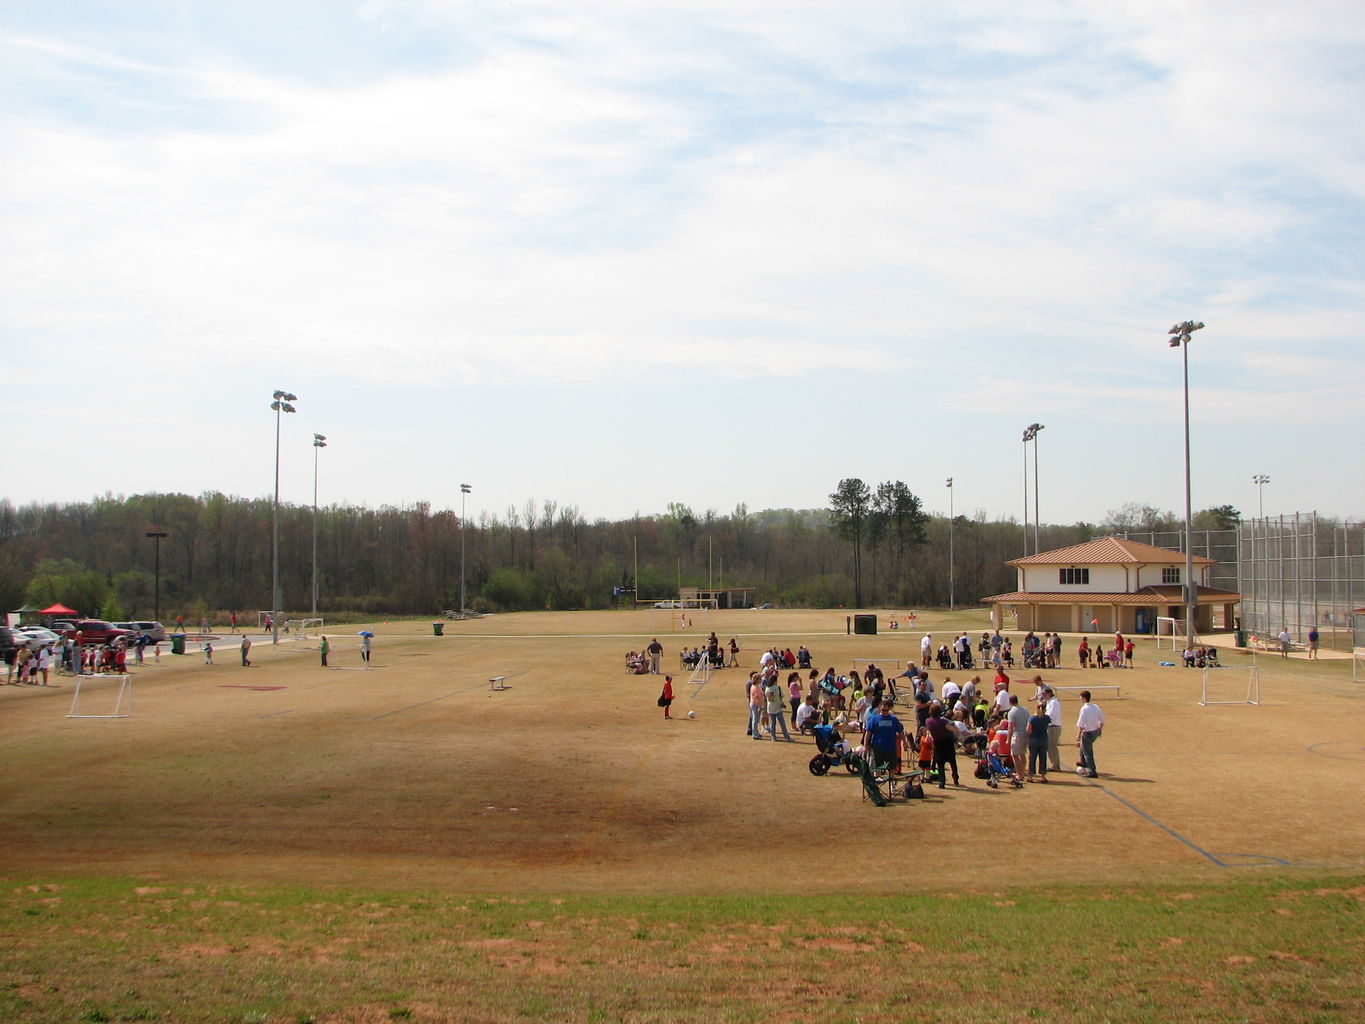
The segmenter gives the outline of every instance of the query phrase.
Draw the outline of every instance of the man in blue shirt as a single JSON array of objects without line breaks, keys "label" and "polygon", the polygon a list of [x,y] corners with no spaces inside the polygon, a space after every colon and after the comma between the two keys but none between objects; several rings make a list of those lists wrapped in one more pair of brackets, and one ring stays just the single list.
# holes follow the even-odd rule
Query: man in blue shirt
[{"label": "man in blue shirt", "polygon": [[904,726],[893,713],[891,701],[887,700],[882,703],[880,711],[869,718],[865,738],[866,752],[873,768],[888,767],[897,772],[901,762],[901,751],[905,733]]}]

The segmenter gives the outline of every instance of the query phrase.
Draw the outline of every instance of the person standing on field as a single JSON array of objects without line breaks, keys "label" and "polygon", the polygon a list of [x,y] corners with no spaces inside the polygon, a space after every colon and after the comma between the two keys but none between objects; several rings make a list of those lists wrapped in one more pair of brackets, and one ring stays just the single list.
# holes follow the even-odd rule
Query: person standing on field
[{"label": "person standing on field", "polygon": [[671,675],[665,675],[662,691],[659,699],[659,703],[663,709],[663,717],[667,720],[671,720],[671,705],[674,699],[674,693],[672,684]]},{"label": "person standing on field", "polygon": [[1094,755],[1094,743],[1100,738],[1105,718],[1100,708],[1092,702],[1090,692],[1086,690],[1080,693],[1082,703],[1077,722],[1077,745],[1080,749],[1081,773],[1090,778],[1099,778]]},{"label": "person standing on field", "polygon": [[240,652],[242,667],[250,667],[251,663],[249,656],[249,652],[251,647],[251,641],[248,635],[244,634],[242,636]]},{"label": "person standing on field", "polygon": [[773,742],[777,740],[777,726],[781,726],[785,741],[791,742],[785,716],[786,707],[784,694],[775,668],[766,680],[763,692],[766,703],[766,709],[769,719],[769,729]]},{"label": "person standing on field", "polygon": [[1045,700],[1044,710],[1050,721],[1047,732],[1047,752],[1050,771],[1061,771],[1059,746],[1062,727],[1062,703],[1050,686],[1044,689]]},{"label": "person standing on field", "polygon": [[660,670],[660,661],[663,650],[662,644],[655,637],[647,648],[647,652],[650,656],[651,674],[659,674]]},{"label": "person standing on field", "polygon": [[328,657],[330,649],[328,638],[324,635],[321,639],[319,647],[321,662],[321,667],[328,667]]},{"label": "person standing on field", "polygon": [[371,658],[371,642],[372,638],[367,634],[362,634],[361,638],[360,651],[363,662],[368,666]]}]

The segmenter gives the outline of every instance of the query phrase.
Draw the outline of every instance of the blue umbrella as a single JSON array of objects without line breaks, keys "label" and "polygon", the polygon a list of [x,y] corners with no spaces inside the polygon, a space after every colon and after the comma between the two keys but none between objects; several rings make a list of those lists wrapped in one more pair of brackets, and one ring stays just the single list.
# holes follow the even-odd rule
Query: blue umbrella
[{"label": "blue umbrella", "polygon": [[362,630],[357,634],[363,637],[372,637],[375,635],[372,631],[366,630]]}]

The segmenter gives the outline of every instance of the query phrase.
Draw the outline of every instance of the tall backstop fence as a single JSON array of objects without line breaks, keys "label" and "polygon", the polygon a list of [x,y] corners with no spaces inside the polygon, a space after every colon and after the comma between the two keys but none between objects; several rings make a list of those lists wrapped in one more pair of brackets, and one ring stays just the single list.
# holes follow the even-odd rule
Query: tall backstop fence
[{"label": "tall backstop fence", "polygon": [[[1191,545],[1193,554],[1213,559],[1215,563],[1210,569],[1207,585],[1213,588],[1237,592],[1239,583],[1238,564],[1239,555],[1238,532],[1235,528],[1219,530],[1192,530]],[[1185,546],[1185,534],[1183,529],[1167,531],[1128,531],[1122,534],[1124,538],[1183,553]]]},{"label": "tall backstop fence", "polygon": [[1257,635],[1276,635],[1286,628],[1296,641],[1304,641],[1311,627],[1317,626],[1322,647],[1349,652],[1353,646],[1354,612],[1365,604],[1365,523],[1324,518],[1311,512],[1243,520],[1237,531],[1237,565],[1242,629]]}]

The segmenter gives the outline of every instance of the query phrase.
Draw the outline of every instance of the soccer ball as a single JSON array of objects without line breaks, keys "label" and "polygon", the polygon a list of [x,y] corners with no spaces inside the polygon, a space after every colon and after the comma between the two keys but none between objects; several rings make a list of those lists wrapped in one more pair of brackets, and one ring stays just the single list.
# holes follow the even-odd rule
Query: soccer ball
[{"label": "soccer ball", "polygon": [[696,711],[689,711],[686,716],[690,719],[696,719]]},{"label": "soccer ball", "polygon": [[1076,769],[1076,774],[1083,776],[1088,774],[1087,770],[1083,765],[1078,765]]}]

